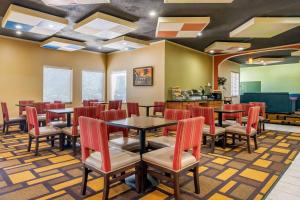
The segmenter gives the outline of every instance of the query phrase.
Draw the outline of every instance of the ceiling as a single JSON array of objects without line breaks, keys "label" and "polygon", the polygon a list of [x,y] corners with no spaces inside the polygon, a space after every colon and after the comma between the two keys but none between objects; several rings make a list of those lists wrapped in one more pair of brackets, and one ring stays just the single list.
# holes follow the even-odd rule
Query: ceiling
[{"label": "ceiling", "polygon": [[[197,50],[204,51],[205,48],[216,41],[225,41],[248,42],[252,44],[251,49],[262,48],[295,43],[300,43],[300,27],[291,30],[269,39],[248,39],[230,38],[229,33],[233,30],[253,17],[300,17],[300,0],[294,0],[278,0],[236,0],[232,3],[226,4],[164,4],[163,0],[111,0],[111,4],[83,5],[78,5],[54,7],[47,6],[40,0],[0,0],[0,20],[4,16],[10,4],[13,4],[65,18],[69,19],[69,25],[54,36],[58,37],[87,42],[87,50],[106,52],[113,51],[110,49],[98,49],[102,41],[93,36],[89,36],[73,31],[73,25],[98,11],[133,22],[137,22],[138,30],[126,35],[141,39],[152,41],[156,41],[155,35],[156,33],[157,17],[150,17],[149,12],[154,9],[160,17],[210,17],[211,21],[204,31],[202,36],[194,39],[171,39],[171,41],[184,45]],[[3,35],[22,38],[42,42],[50,37],[31,33],[24,33],[20,36],[16,35],[15,31],[0,28],[0,34]]]}]

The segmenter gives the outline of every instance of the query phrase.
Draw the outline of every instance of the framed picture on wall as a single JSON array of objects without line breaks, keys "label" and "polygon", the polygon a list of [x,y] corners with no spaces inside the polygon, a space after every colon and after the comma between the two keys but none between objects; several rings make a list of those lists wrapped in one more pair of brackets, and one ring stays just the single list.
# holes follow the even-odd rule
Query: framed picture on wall
[{"label": "framed picture on wall", "polygon": [[133,71],[133,85],[136,86],[153,86],[153,67],[141,67],[139,68],[134,68]]}]

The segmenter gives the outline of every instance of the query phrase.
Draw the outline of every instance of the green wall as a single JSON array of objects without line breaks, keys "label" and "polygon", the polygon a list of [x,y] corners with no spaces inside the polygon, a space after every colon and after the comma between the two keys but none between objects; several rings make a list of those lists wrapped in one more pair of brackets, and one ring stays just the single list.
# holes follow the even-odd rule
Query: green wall
[{"label": "green wall", "polygon": [[270,66],[252,67],[241,68],[241,82],[261,81],[261,92],[281,92],[300,93],[300,62],[295,64],[277,65]]},{"label": "green wall", "polygon": [[166,42],[165,57],[165,88],[166,98],[170,100],[169,90],[171,87],[178,86],[182,89],[198,89],[202,86],[208,85],[207,84],[212,82],[212,57],[207,54],[194,50],[182,46],[168,41]]}]

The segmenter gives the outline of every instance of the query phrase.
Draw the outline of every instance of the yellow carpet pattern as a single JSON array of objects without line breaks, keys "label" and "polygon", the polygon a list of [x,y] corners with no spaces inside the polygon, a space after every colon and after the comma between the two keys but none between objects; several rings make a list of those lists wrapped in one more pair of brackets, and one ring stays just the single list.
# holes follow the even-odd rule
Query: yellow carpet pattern
[{"label": "yellow carpet pattern", "polygon": [[[216,200],[239,199],[262,199],[269,191],[290,164],[297,154],[300,148],[300,134],[294,133],[268,131],[259,135],[259,149],[252,154],[248,154],[245,145],[225,149],[217,148],[214,154],[209,153],[209,147],[203,145],[202,152],[201,165],[199,168],[201,193],[198,195],[194,193],[193,178],[190,172],[181,178],[182,199],[205,199]],[[85,199],[90,200],[101,199],[103,186],[103,178],[94,172],[90,174],[87,192],[85,198],[80,194],[81,182],[81,165],[80,156],[73,157],[70,149],[61,152],[57,148],[51,149],[47,143],[42,143],[41,146],[40,156],[35,157],[32,152],[26,152],[28,137],[26,133],[12,133],[8,135],[4,135],[0,132],[0,200],[27,200],[31,199],[46,200],[60,200]],[[165,184],[161,183],[155,188],[149,190],[144,194],[139,194],[123,183],[117,183],[111,187],[110,194],[110,199],[131,199],[154,200],[173,199],[173,191],[170,184]],[[156,136],[156,134],[151,134],[151,136]]]}]

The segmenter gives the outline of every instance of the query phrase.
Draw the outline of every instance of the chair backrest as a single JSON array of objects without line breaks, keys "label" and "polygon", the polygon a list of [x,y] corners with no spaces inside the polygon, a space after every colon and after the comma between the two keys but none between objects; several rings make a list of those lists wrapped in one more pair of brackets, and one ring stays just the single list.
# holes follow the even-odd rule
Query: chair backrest
[{"label": "chair backrest", "polygon": [[101,156],[102,163],[99,162],[99,167],[101,164],[101,168],[104,172],[108,172],[111,171],[111,165],[109,152],[108,137],[106,126],[105,122],[104,121],[86,117],[79,117],[80,133],[81,146],[82,154],[82,162],[84,163],[89,156],[91,151],[100,152]]},{"label": "chair backrest", "polygon": [[[190,111],[186,110],[176,109],[166,109],[164,113],[164,118],[168,120],[180,120],[190,118],[191,114],[190,115]],[[177,129],[177,125],[173,125],[173,126],[164,127],[163,130],[163,135],[166,136],[167,136],[169,131],[176,131]]]},{"label": "chair backrest", "polygon": [[111,109],[117,110],[121,110],[122,106],[122,100],[111,100],[113,101],[109,101],[108,110],[113,110]]},{"label": "chair backrest", "polygon": [[203,122],[207,125],[210,126],[210,134],[215,135],[216,131],[215,124],[214,112],[214,108],[212,107],[205,107],[195,106],[191,108],[191,115],[193,118],[196,117],[204,117],[205,121]]},{"label": "chair backrest", "polygon": [[165,106],[165,102],[154,102],[154,106],[155,106],[153,109],[153,115],[156,115],[157,111],[159,113],[162,113],[164,116]]},{"label": "chair backrest", "polygon": [[256,106],[260,107],[260,110],[259,115],[265,117],[266,111],[266,103],[264,102],[250,102],[250,104],[249,102],[250,106]]},{"label": "chair backrest", "polygon": [[254,107],[250,107],[249,112],[248,119],[246,127],[246,133],[249,134],[251,133],[251,128],[255,128],[253,129],[257,130],[259,121],[259,117],[260,107],[256,106]]},{"label": "chair backrest", "polygon": [[54,103],[64,103],[61,101],[55,100]]},{"label": "chair backrest", "polygon": [[93,118],[97,118],[96,115],[96,107],[76,107],[78,108],[74,108],[74,112],[72,133],[73,135],[77,135],[78,133],[78,128],[77,130],[79,123],[79,117],[83,116],[86,117]]},{"label": "chair backrest", "polygon": [[[119,120],[126,119],[126,110],[109,110],[107,111],[101,112],[101,114],[100,119],[104,121],[108,121]],[[108,128],[108,134],[118,132],[123,132],[123,137],[128,137],[128,129],[124,128],[117,127],[109,125]]]},{"label": "chair backrest", "polygon": [[182,155],[183,151],[187,151],[192,149],[192,153],[196,160],[200,160],[201,154],[201,150],[202,136],[204,124],[204,118],[202,117],[197,117],[195,118],[186,119],[178,121],[178,127],[176,135],[176,141],[174,150],[173,167],[174,170],[180,170],[182,166],[181,167]]},{"label": "chair backrest", "polygon": [[3,121],[9,121],[9,115],[7,106],[6,102],[1,102],[2,113],[3,117]]},{"label": "chair backrest", "polygon": [[26,105],[32,106],[34,102],[33,100],[20,100],[19,103],[19,115],[20,115],[24,114],[22,113],[26,111],[25,107],[28,106]]},{"label": "chair backrest", "polygon": [[52,121],[58,119],[56,120],[61,120],[66,121],[66,115],[64,114],[58,114],[50,112],[48,112],[48,110],[55,109],[63,109],[65,108],[65,104],[59,103],[49,103],[51,104],[46,104],[46,123],[48,123]]},{"label": "chair backrest", "polygon": [[249,103],[241,103],[242,107],[242,111],[243,109],[244,111],[242,114],[243,117],[247,117],[249,112],[249,110],[251,106]]},{"label": "chair backrest", "polygon": [[37,111],[37,114],[46,114],[46,104],[48,104],[51,102],[34,102],[33,105],[33,107],[35,107]]},{"label": "chair backrest", "polygon": [[34,133],[36,137],[37,136],[40,134],[39,128],[39,125],[37,115],[37,109],[35,107],[31,107],[27,106],[26,109],[26,114],[28,127],[28,131],[32,131],[30,130],[34,129]]},{"label": "chair backrest", "polygon": [[[222,117],[224,121],[225,120],[236,120],[237,123],[241,124],[242,122],[242,112],[240,113],[223,113]],[[224,110],[243,110],[243,108],[241,104],[224,104],[223,107]]]},{"label": "chair backrest", "polygon": [[91,99],[89,100],[83,100],[83,105],[84,107],[91,106],[91,103],[98,102],[98,100],[96,99]]},{"label": "chair backrest", "polygon": [[128,117],[129,117],[133,116],[131,115],[140,116],[139,108],[139,104],[137,103],[131,103],[133,102],[129,103],[131,102],[127,103],[127,111]]},{"label": "chair backrest", "polygon": [[90,106],[96,107],[96,115],[99,120],[101,116],[101,112],[105,111],[106,107],[106,105],[102,103],[98,102],[92,102],[91,101]]}]

